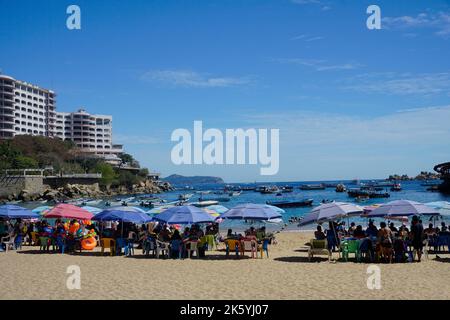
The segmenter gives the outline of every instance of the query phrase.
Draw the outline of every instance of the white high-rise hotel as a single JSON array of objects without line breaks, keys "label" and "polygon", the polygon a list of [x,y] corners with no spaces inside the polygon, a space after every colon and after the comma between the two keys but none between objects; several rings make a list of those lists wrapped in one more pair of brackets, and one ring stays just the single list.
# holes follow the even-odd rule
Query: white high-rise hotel
[{"label": "white high-rise hotel", "polygon": [[65,140],[72,140],[84,152],[101,156],[112,160],[119,154],[123,152],[122,145],[116,145],[112,143],[112,116],[106,115],[92,115],[81,109],[75,112],[56,112],[55,92],[0,74],[0,139],[11,138],[17,135],[37,135],[49,137],[56,137]]}]

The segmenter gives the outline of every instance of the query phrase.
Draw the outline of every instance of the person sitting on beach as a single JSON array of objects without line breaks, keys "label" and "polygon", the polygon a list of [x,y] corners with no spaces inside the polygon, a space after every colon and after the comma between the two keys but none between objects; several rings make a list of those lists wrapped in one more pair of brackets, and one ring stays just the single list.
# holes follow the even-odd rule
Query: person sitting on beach
[{"label": "person sitting on beach", "polygon": [[355,222],[351,222],[350,226],[347,233],[348,233],[349,236],[353,236],[355,229],[356,231],[356,226]]},{"label": "person sitting on beach", "polygon": [[326,236],[322,229],[323,228],[319,225],[318,224],[317,229],[314,233],[316,241],[317,240],[322,240],[326,239]]},{"label": "person sitting on beach", "polygon": [[366,234],[370,237],[377,237],[378,235],[378,230],[373,221],[374,220],[370,220],[368,226],[368,228],[366,230]]},{"label": "person sitting on beach", "polygon": [[429,238],[430,238],[436,235],[436,230],[431,222],[428,227],[429,228],[424,229],[424,234]]},{"label": "person sitting on beach", "polygon": [[170,233],[168,228],[167,227],[163,227],[159,233],[158,236],[158,240],[163,241],[161,242],[166,242],[170,241]]},{"label": "person sitting on beach", "polygon": [[354,231],[353,233],[353,237],[358,239],[362,239],[366,237],[366,233],[364,231],[362,227],[362,225],[358,225]]},{"label": "person sitting on beach", "polygon": [[339,234],[345,234],[343,235],[347,234],[346,225],[345,221],[342,222],[337,225],[337,230]]},{"label": "person sitting on beach", "polygon": [[226,235],[225,239],[235,239],[237,238],[235,234],[233,233],[232,229],[228,229],[227,231],[227,235]]},{"label": "person sitting on beach", "polygon": [[398,230],[395,226],[393,222],[392,221],[389,225],[389,228],[394,234],[399,232],[398,231]]}]

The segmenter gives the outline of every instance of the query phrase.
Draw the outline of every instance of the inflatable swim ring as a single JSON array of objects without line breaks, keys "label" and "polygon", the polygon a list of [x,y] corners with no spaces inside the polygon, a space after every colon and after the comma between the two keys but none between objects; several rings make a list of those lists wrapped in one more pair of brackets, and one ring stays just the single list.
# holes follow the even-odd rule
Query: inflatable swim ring
[{"label": "inflatable swim ring", "polygon": [[85,250],[92,250],[97,246],[97,242],[95,238],[93,237],[88,237],[90,238],[83,239],[81,242],[81,247]]}]

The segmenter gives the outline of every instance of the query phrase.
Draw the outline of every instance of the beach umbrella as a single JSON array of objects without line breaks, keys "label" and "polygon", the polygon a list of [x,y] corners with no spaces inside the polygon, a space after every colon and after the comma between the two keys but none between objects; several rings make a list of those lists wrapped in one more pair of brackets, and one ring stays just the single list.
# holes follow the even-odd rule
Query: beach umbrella
[{"label": "beach umbrella", "polygon": [[381,205],[373,210],[367,214],[367,217],[380,217],[403,216],[421,215],[432,216],[439,215],[439,212],[437,210],[418,202],[407,200],[396,200]]},{"label": "beach umbrella", "polygon": [[282,217],[281,213],[273,208],[266,206],[268,205],[254,204],[250,203],[248,204],[242,204],[237,206],[233,208],[221,215],[221,218],[226,219],[254,220],[269,220]]},{"label": "beach umbrella", "polygon": [[206,212],[199,208],[192,206],[187,205],[185,206],[176,206],[169,208],[163,212],[155,216],[152,220],[170,224],[187,224],[206,223],[215,222],[216,219]]},{"label": "beach umbrella", "polygon": [[4,205],[0,206],[0,218],[7,219],[33,219],[38,218],[41,216],[39,214],[35,213],[28,209],[19,206],[13,205]]},{"label": "beach umbrella", "polygon": [[90,212],[95,215],[103,211],[104,210],[96,207],[88,206],[82,206],[81,208]]},{"label": "beach umbrella", "polygon": [[298,226],[302,226],[313,223],[318,223],[322,222],[331,221],[342,218],[346,217],[357,216],[364,212],[364,209],[360,206],[349,203],[343,202],[332,202],[320,205],[314,209],[301,220]]},{"label": "beach umbrella", "polygon": [[50,211],[53,207],[51,206],[40,206],[38,207],[33,209],[32,212],[36,213],[40,215],[43,215]]},{"label": "beach umbrella", "polygon": [[159,214],[170,208],[174,207],[176,205],[165,205],[163,206],[159,206],[152,209],[146,212],[148,214]]},{"label": "beach umbrella", "polygon": [[44,218],[56,218],[67,219],[88,220],[92,220],[93,214],[86,210],[76,206],[70,204],[66,204],[62,203],[57,205],[52,209],[44,215]]},{"label": "beach umbrella", "polygon": [[115,206],[102,210],[104,211],[113,210],[126,211],[131,212],[135,212],[146,213],[146,211],[138,207],[132,206]]},{"label": "beach umbrella", "polygon": [[264,206],[272,209],[281,214],[285,213],[285,210],[281,208],[271,205],[265,204]]},{"label": "beach umbrella", "polygon": [[227,207],[220,205],[211,205],[204,208],[213,211],[214,211],[219,214],[222,214],[228,211],[229,209]]},{"label": "beach umbrella", "polygon": [[92,220],[97,221],[118,221],[136,223],[145,223],[149,222],[153,219],[145,213],[135,211],[115,210],[108,209],[100,212],[93,217]]},{"label": "beach umbrella", "polygon": [[425,203],[425,205],[432,208],[437,210],[442,216],[450,216],[450,202],[444,201],[435,201],[437,202],[433,202]]}]

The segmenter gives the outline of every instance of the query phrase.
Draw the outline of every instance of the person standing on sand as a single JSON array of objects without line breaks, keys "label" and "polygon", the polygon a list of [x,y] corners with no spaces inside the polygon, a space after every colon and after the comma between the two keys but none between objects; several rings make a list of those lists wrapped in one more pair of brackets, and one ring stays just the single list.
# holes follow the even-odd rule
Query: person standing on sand
[{"label": "person standing on sand", "polygon": [[[412,222],[410,236],[414,250],[415,251],[417,251],[418,258],[418,262],[422,261],[421,260],[423,245],[424,235],[424,231],[423,226],[419,221],[418,217],[413,215]],[[414,260],[414,255],[413,258]]]}]

